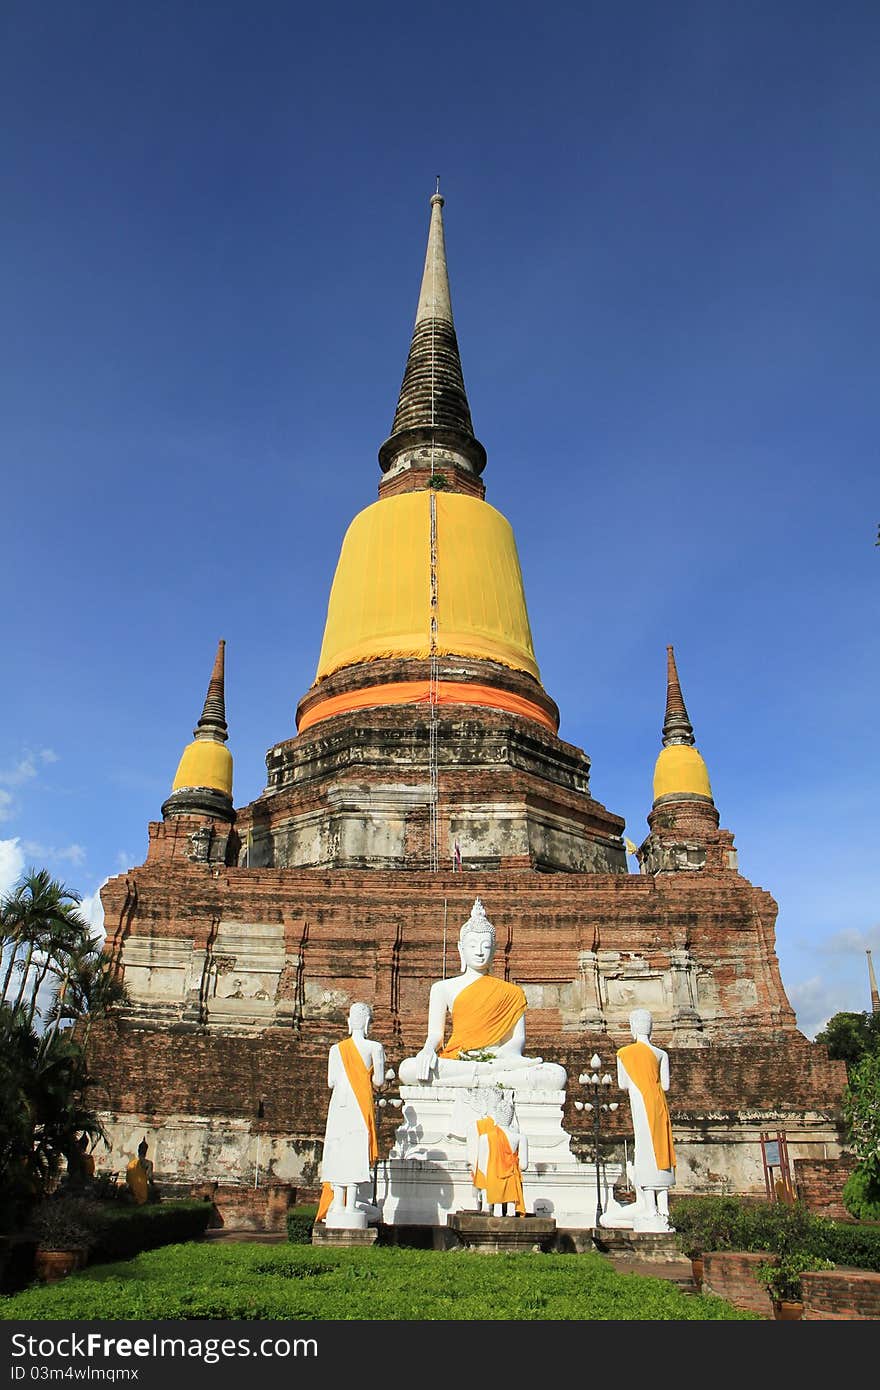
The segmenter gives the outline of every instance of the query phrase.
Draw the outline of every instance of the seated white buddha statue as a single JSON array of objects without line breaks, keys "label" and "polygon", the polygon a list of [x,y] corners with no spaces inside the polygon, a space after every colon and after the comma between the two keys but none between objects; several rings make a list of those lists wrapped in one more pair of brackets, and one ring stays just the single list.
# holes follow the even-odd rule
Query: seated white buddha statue
[{"label": "seated white buddha statue", "polygon": [[[399,1068],[400,1082],[409,1085],[424,1083],[468,1087],[487,1082],[543,1090],[563,1090],[567,1079],[564,1067],[524,1055],[526,1000],[523,988],[489,974],[496,944],[495,929],[487,917],[481,900],[477,897],[468,920],[461,927],[458,946],[462,972],[457,976],[437,981],[430,987],[427,1040],[415,1057],[404,1059]],[[447,1014],[451,1014],[452,1030],[444,1046]]]}]

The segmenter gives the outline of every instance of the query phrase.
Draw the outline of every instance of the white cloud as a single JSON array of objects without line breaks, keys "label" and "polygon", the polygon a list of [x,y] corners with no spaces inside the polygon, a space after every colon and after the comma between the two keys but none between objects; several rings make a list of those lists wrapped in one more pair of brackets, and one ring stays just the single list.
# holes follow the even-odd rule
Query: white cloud
[{"label": "white cloud", "polygon": [[23,850],[32,860],[41,861],[66,861],[78,866],[84,863],[87,857],[85,848],[76,842],[61,848],[50,847],[34,841],[23,841]]},{"label": "white cloud", "polygon": [[19,844],[18,837],[6,840],[0,840],[0,895],[5,895],[14,887],[24,870],[25,864],[25,858],[24,853]]},{"label": "white cloud", "polygon": [[852,989],[846,983],[829,980],[822,976],[815,976],[787,987],[788,998],[796,1013],[798,1028],[809,1038],[815,1038],[816,1033],[822,1030],[830,1017],[839,1012],[853,1012]]},{"label": "white cloud", "polygon": [[0,771],[0,782],[4,783],[9,786],[19,786],[37,776],[37,769],[33,754],[27,752],[24,757],[11,769],[4,771]]},{"label": "white cloud", "polygon": [[0,770],[0,821],[11,819],[18,809],[12,793],[2,788],[19,788],[37,778],[39,774],[38,762],[44,766],[60,760],[52,748],[42,748],[37,755],[26,749],[18,761],[12,767]]},{"label": "white cloud", "polygon": [[81,915],[91,924],[93,937],[103,939],[105,935],[103,906],[100,897],[101,888],[110,880],[105,877],[99,885],[93,894],[83,896],[80,906]]},{"label": "white cloud", "polygon": [[880,923],[862,931],[852,928],[843,929],[817,945],[819,950],[837,955],[843,954],[852,955],[863,955],[867,949],[880,949]]}]

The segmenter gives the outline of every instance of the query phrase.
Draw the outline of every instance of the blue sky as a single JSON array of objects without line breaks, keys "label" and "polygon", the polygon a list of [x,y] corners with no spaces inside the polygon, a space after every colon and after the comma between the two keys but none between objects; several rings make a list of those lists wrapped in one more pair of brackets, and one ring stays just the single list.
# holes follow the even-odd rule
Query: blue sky
[{"label": "blue sky", "polygon": [[786,989],[809,1035],[839,1008],[869,1008],[865,948],[880,948],[878,769],[878,298],[880,223],[880,11],[874,3],[467,4],[309,7],[291,3],[6,3],[0,15],[0,149],[4,171],[0,399],[4,583],[0,696],[0,885],[36,861],[91,898],[106,877],[145,859],[147,838],[201,707],[218,636],[227,638],[227,703],[237,805],[263,790],[265,749],[293,732],[294,706],[314,677],[332,573],[348,520],[377,496],[377,448],[389,432],[415,309],[435,173],[442,177],[453,302],[475,431],[488,449],[487,496],[514,524],[542,681],[562,710],[561,735],[590,753],[593,793],[643,838],[663,714],[666,642],[675,646],[684,693],[724,825],[735,833],[742,871],[779,901],[778,950]]}]

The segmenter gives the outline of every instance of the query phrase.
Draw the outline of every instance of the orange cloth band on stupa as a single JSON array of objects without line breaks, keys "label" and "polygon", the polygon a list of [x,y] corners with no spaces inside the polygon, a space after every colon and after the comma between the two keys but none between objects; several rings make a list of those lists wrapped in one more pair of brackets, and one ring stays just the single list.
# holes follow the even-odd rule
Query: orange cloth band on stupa
[{"label": "orange cloth band on stupa", "polygon": [[[382,684],[330,697],[315,705],[302,716],[297,729],[301,733],[320,721],[351,710],[379,706],[430,702],[430,684],[427,680]],[[436,702],[441,705],[463,704],[494,708],[519,715],[537,722],[555,734],[558,728],[546,711],[536,704],[509,692],[478,683],[442,681],[436,684]]]},{"label": "orange cloth band on stupa", "polygon": [[525,994],[521,987],[492,976],[482,976],[463,989],[453,1002],[452,1015],[452,1035],[438,1055],[447,1058],[457,1058],[461,1052],[489,1048],[505,1039],[526,1011],[527,1006]]},{"label": "orange cloth band on stupa", "polygon": [[661,1171],[672,1169],[676,1164],[671,1126],[664,1095],[659,1079],[659,1068],[657,1059],[651,1048],[643,1042],[635,1042],[620,1049],[617,1055],[628,1075],[642,1095],[652,1139],[656,1168]]}]

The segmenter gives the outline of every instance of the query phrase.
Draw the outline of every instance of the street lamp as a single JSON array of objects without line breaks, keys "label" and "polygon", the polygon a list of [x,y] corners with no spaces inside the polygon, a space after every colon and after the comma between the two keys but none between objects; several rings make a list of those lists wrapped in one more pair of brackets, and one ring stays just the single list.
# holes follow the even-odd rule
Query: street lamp
[{"label": "street lamp", "polygon": [[602,1111],[614,1112],[620,1107],[616,1102],[610,1103],[600,1101],[600,1093],[608,1094],[603,1089],[612,1086],[612,1077],[609,1073],[599,1074],[603,1062],[598,1054],[594,1053],[590,1060],[591,1073],[584,1072],[578,1077],[580,1085],[591,1088],[593,1097],[592,1102],[574,1101],[575,1107],[578,1111],[593,1112],[594,1149],[596,1184],[596,1210],[595,1225],[598,1232],[602,1211],[600,1176],[600,1128]]},{"label": "street lamp", "polygon": [[[389,1103],[393,1108],[400,1108],[403,1103],[398,1094],[389,1098],[381,1097],[376,1101],[376,1108],[379,1113],[376,1120],[377,1134],[381,1117],[381,1111],[385,1109]],[[379,1161],[378,1156],[373,1166],[373,1186],[372,1203],[375,1208],[377,1203],[378,1185],[378,1171]],[[393,1068],[388,1068],[385,1073],[384,1083],[396,1079],[396,1074]]]}]

